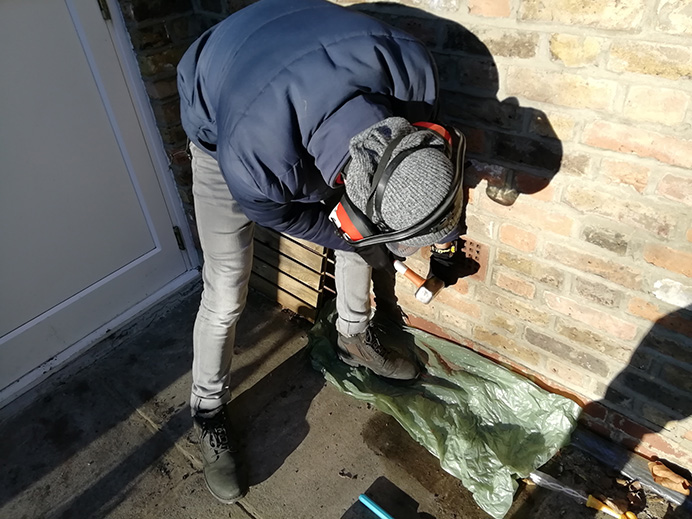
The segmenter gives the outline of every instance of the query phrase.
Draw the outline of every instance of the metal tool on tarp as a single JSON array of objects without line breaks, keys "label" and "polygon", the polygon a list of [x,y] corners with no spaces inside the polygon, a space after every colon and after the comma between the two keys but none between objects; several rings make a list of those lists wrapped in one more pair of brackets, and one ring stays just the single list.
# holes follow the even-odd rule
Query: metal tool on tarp
[{"label": "metal tool on tarp", "polygon": [[551,476],[537,470],[529,474],[528,478],[534,483],[539,486],[547,489],[559,492],[570,497],[576,501],[590,508],[601,511],[609,515],[618,519],[638,519],[634,513],[629,511],[624,514],[620,514],[593,496],[566,486]]}]

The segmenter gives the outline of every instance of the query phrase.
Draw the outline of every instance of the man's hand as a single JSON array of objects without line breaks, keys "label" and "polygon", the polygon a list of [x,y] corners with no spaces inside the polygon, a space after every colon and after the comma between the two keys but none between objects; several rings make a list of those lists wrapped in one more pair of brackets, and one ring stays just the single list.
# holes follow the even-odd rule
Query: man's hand
[{"label": "man's hand", "polygon": [[385,244],[379,244],[358,248],[355,250],[372,268],[384,271],[393,276],[396,272],[393,263],[395,259]]},{"label": "man's hand", "polygon": [[456,284],[459,279],[475,273],[479,270],[480,266],[477,262],[472,259],[466,257],[461,248],[463,244],[463,240],[455,240],[445,244],[438,244],[431,246],[430,270],[428,276],[434,276],[443,281],[446,287]]}]

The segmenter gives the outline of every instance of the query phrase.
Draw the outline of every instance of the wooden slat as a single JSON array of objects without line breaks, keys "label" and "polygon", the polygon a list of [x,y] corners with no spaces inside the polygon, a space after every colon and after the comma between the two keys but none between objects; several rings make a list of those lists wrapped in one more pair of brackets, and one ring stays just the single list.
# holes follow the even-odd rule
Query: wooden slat
[{"label": "wooden slat", "polygon": [[253,275],[250,281],[250,285],[270,299],[278,302],[281,306],[294,312],[313,322],[315,321],[317,310],[313,307],[308,305],[304,302],[262,278],[258,275]]},{"label": "wooden slat", "polygon": [[304,283],[319,292],[321,281],[321,274],[292,259],[272,249],[260,242],[255,242],[255,256],[258,260],[268,264],[274,267],[278,270]]},{"label": "wooden slat", "polygon": [[283,289],[287,292],[302,300],[307,304],[316,308],[319,297],[319,292],[307,286],[286,274],[278,270],[274,267],[260,260],[253,261],[253,272],[259,275],[269,282],[274,284]]},{"label": "wooden slat", "polygon": [[[296,247],[308,250],[321,257],[325,256],[327,252],[326,248],[304,240],[295,238],[287,235],[278,233],[272,230],[258,226],[255,226],[255,239],[264,243],[273,248],[280,249],[279,244],[285,247],[289,250],[293,250],[297,251]],[[292,256],[292,254],[287,253],[287,255]]]},{"label": "wooden slat", "polygon": [[329,265],[327,259],[329,250],[324,247],[265,228],[256,225],[255,230],[255,250],[251,286],[285,307],[314,322],[318,304],[322,299],[323,269],[333,270],[333,264]]},{"label": "wooden slat", "polygon": [[266,247],[260,252],[254,254],[263,259],[263,255],[269,258],[276,256],[280,253],[296,261],[317,272],[322,271],[323,261],[323,257],[318,255],[313,252],[303,248],[299,245],[283,239],[280,243],[268,244],[255,239],[255,245]]}]

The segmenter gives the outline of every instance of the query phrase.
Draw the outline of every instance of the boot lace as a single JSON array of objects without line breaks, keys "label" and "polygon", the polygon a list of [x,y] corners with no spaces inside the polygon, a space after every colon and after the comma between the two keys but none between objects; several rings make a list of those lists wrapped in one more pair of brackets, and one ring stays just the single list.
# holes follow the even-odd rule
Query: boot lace
[{"label": "boot lace", "polygon": [[211,448],[216,456],[220,455],[223,452],[229,450],[229,443],[227,430],[224,421],[224,413],[219,413],[214,417],[201,421],[202,432],[201,437]]},{"label": "boot lace", "polygon": [[382,346],[375,332],[372,327],[368,327],[366,331],[365,339],[365,343],[378,355],[384,358],[387,358],[389,352]]}]

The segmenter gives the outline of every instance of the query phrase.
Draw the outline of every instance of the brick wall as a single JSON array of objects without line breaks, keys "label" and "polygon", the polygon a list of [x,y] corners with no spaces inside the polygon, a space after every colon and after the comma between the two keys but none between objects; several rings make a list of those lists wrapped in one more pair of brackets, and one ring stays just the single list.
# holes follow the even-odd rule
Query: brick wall
[{"label": "brick wall", "polygon": [[[638,451],[692,467],[692,329],[689,307],[692,303],[692,115],[689,107],[692,94],[692,17],[686,0],[552,0],[413,0],[387,4],[361,3],[352,6],[401,27],[423,40],[433,52],[441,74],[443,115],[464,129],[468,139],[467,212],[468,238],[482,269],[445,292],[429,306],[418,304],[405,282],[400,282],[396,294],[414,324],[451,338],[532,377],[537,382],[569,396],[585,405],[584,421],[594,429]],[[181,196],[193,219],[189,165],[183,151],[185,138],[180,125],[175,88],[175,65],[189,43],[206,28],[251,0],[120,0]],[[422,273],[427,267],[423,254],[408,261]],[[498,205],[492,198],[511,201],[519,194],[513,205]]]},{"label": "brick wall", "polygon": [[[646,455],[658,456],[692,469],[692,142],[692,17],[687,0],[595,0],[586,2],[527,0],[432,0],[354,6],[413,33],[429,45],[441,70],[443,115],[464,128],[469,140],[467,227],[470,240],[481,252],[482,269],[426,306],[413,299],[411,287],[399,282],[397,295],[414,324],[469,346],[582,403],[587,411],[582,419],[594,429]],[[487,195],[499,187],[520,193],[513,205],[500,205]],[[408,261],[423,273],[427,270],[424,253]]]}]

